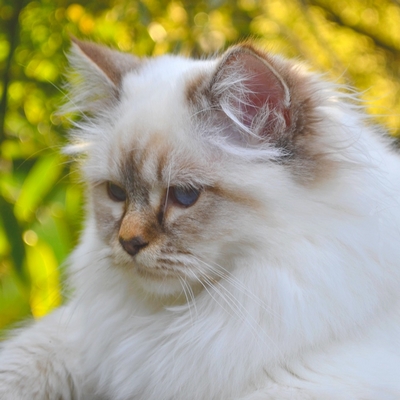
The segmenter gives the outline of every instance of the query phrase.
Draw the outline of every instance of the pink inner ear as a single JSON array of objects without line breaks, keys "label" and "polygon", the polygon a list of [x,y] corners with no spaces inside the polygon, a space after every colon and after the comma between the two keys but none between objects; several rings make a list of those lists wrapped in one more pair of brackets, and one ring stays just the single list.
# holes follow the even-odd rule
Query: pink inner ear
[{"label": "pink inner ear", "polygon": [[255,55],[244,52],[238,52],[234,58],[234,63],[238,62],[245,72],[245,80],[243,82],[247,92],[245,98],[240,102],[239,107],[242,121],[246,126],[250,127],[254,118],[260,110],[267,104],[270,111],[270,117],[267,122],[273,122],[272,119],[276,118],[276,114],[280,114],[285,118],[286,126],[290,126],[290,120],[289,111],[285,105],[285,102],[287,94],[283,82],[269,66]]}]

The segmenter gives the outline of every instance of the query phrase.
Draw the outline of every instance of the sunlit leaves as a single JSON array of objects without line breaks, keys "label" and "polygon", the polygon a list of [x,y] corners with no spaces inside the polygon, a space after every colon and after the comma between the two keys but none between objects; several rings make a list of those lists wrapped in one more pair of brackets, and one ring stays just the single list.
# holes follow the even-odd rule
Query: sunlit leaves
[{"label": "sunlit leaves", "polygon": [[58,261],[54,255],[53,249],[45,242],[36,240],[31,244],[27,243],[27,268],[30,276],[31,286],[30,299],[29,297],[30,306],[33,316],[40,317],[46,314],[55,307],[59,305],[61,301],[60,288],[60,275],[58,267]]},{"label": "sunlit leaves", "polygon": [[31,219],[41,201],[48,193],[57,182],[60,177],[63,166],[59,157],[56,153],[49,155],[40,157],[32,168],[31,168],[22,185],[19,196],[15,204],[15,213],[18,219],[28,221]]},{"label": "sunlit leaves", "polygon": [[29,298],[29,294],[26,286],[23,286],[18,279],[16,279],[10,265],[4,262],[0,263],[0,280],[1,284],[0,297],[0,327],[4,327],[20,318],[26,316],[30,311]]}]

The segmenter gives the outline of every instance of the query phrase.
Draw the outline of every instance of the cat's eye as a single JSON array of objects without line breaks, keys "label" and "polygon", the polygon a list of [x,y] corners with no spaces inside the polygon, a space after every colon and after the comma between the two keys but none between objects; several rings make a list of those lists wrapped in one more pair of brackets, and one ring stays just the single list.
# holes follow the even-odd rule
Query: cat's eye
[{"label": "cat's eye", "polygon": [[183,187],[175,186],[177,187],[172,187],[171,186],[170,191],[174,200],[180,205],[185,207],[189,207],[191,206],[196,202],[200,195],[200,190],[192,187]]},{"label": "cat's eye", "polygon": [[126,200],[126,191],[121,187],[111,182],[107,182],[107,192],[109,197],[114,201],[118,202],[122,202]]}]

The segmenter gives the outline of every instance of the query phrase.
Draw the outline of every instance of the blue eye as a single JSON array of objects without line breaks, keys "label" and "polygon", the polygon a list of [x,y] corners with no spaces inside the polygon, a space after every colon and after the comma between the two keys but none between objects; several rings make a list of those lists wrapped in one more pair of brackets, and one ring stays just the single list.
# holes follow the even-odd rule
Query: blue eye
[{"label": "blue eye", "polygon": [[180,205],[185,207],[189,207],[191,206],[196,202],[200,195],[200,190],[196,189],[192,187],[184,188],[186,187],[177,187],[179,186],[170,188],[171,193],[175,201]]},{"label": "blue eye", "polygon": [[111,182],[107,182],[107,192],[110,198],[114,201],[118,202],[122,202],[126,200],[126,193],[124,189],[117,185]]}]

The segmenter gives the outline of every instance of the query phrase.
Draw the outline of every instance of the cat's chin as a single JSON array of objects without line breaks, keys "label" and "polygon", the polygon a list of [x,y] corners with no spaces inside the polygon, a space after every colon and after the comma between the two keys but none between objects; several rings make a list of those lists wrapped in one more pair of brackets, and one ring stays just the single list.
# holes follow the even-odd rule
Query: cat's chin
[{"label": "cat's chin", "polygon": [[133,270],[133,274],[135,275],[135,278],[145,292],[157,296],[171,296],[180,294],[183,290],[181,281],[182,282],[177,273],[166,271],[158,271],[148,267],[138,264],[136,264]]},{"label": "cat's chin", "polygon": [[145,278],[143,275],[137,274],[137,281],[144,292],[153,296],[160,297],[166,297],[175,296],[179,295],[183,291],[181,282],[177,279],[170,278],[162,280],[152,279],[147,276]]}]

